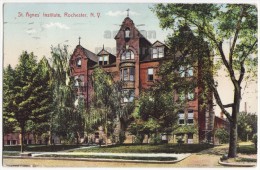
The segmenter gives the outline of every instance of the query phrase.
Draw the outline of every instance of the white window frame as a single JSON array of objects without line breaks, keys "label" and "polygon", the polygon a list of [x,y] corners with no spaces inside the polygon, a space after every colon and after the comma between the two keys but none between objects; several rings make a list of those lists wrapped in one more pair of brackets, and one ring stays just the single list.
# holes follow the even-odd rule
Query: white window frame
[{"label": "white window frame", "polygon": [[[181,110],[181,111],[178,112],[178,124],[181,125],[185,125],[185,112]],[[183,120],[183,123],[180,123],[180,120]]]},{"label": "white window frame", "polygon": [[[194,124],[194,110],[188,110],[188,113],[187,124],[191,125]],[[192,123],[189,123],[189,120],[192,120]]]},{"label": "white window frame", "polygon": [[[147,80],[149,81],[153,81],[154,79],[154,68],[148,68],[147,71],[147,76],[148,76]],[[150,80],[150,76],[152,76],[152,80]]]}]

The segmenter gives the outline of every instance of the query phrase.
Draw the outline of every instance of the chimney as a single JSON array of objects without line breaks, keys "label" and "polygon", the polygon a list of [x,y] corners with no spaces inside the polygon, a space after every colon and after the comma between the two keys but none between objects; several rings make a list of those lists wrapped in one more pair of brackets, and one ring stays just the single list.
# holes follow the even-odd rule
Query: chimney
[{"label": "chimney", "polygon": [[247,112],[247,104],[246,101],[244,107],[245,107],[244,110],[246,114]]}]

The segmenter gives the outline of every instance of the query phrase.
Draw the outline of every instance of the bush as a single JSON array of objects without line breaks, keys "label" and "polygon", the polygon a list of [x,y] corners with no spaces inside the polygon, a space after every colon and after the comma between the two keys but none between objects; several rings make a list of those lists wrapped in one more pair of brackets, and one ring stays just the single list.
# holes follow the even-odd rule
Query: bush
[{"label": "bush", "polygon": [[137,134],[139,135],[136,135],[134,140],[133,143],[138,144],[142,144],[144,139],[144,135]]},{"label": "bush", "polygon": [[219,141],[221,144],[226,143],[230,142],[229,141],[229,135],[226,129],[224,128],[220,128],[216,130],[215,135],[219,140]]},{"label": "bush", "polygon": [[257,134],[254,134],[252,138],[252,142],[254,143],[255,147],[256,150],[257,148]]},{"label": "bush", "polygon": [[151,144],[161,144],[162,142],[162,140],[160,136],[158,134],[157,136],[153,136],[151,139]]}]

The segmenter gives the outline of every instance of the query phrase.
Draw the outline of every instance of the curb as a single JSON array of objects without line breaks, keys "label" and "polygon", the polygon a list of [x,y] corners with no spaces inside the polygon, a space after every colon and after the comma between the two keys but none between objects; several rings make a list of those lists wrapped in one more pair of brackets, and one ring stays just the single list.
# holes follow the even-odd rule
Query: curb
[{"label": "curb", "polygon": [[253,167],[257,166],[256,162],[255,164],[249,163],[242,164],[240,163],[231,163],[223,162],[220,160],[219,159],[218,163],[225,166],[236,167]]},{"label": "curb", "polygon": [[158,161],[140,160],[133,160],[115,159],[109,159],[91,158],[61,158],[43,157],[29,157],[11,156],[4,156],[3,159],[5,158],[18,159],[33,159],[50,160],[63,160],[80,161],[87,161],[104,162],[118,162],[135,163],[146,163],[163,164],[171,164],[179,162],[185,159],[190,156],[191,156],[191,154],[178,160],[170,161]]}]

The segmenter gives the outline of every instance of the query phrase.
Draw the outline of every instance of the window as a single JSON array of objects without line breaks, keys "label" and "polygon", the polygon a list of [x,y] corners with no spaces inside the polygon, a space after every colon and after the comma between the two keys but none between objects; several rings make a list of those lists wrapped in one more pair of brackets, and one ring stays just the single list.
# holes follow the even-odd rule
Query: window
[{"label": "window", "polygon": [[104,56],[104,63],[102,64],[107,65],[108,63],[108,56]]},{"label": "window", "polygon": [[188,119],[187,123],[189,124],[193,124],[194,122],[194,115],[193,110],[188,110]]},{"label": "window", "polygon": [[164,57],[164,48],[163,47],[159,47],[158,49],[158,53],[159,57],[160,58]]},{"label": "window", "polygon": [[183,91],[179,93],[179,99],[180,101],[184,101],[185,99],[185,93]]},{"label": "window", "polygon": [[153,68],[148,68],[148,81],[153,81],[154,78],[153,73]]},{"label": "window", "polygon": [[125,103],[129,102],[133,102],[134,98],[135,95],[134,90],[123,90],[123,102]]},{"label": "window", "polygon": [[130,77],[130,81],[134,81],[134,77],[135,73],[134,75],[135,71],[133,67],[131,67],[130,69],[129,67]]},{"label": "window", "polygon": [[101,57],[103,56],[99,57],[99,65],[103,65],[103,57]]},{"label": "window", "polygon": [[188,77],[192,77],[194,75],[193,71],[193,67],[192,67],[188,65],[187,67],[181,66],[180,67],[179,71],[180,77],[186,77],[184,76]]},{"label": "window", "polygon": [[180,73],[180,77],[185,77],[185,68],[182,66],[180,66],[179,73]]},{"label": "window", "polygon": [[81,67],[82,63],[81,58],[77,58],[76,61],[76,65],[77,67]]},{"label": "window", "polygon": [[110,62],[108,62],[109,58],[108,57],[110,56],[106,55],[103,55],[105,56],[100,56],[99,59],[99,65],[106,65]]},{"label": "window", "polygon": [[120,74],[121,72],[120,76],[120,79],[124,81],[134,81],[135,72],[135,68],[133,67],[129,67],[131,68],[125,68],[121,69]]},{"label": "window", "polygon": [[153,48],[152,51],[152,58],[157,58],[157,48]]},{"label": "window", "polygon": [[128,80],[128,70],[129,69],[125,68],[123,70],[123,80],[126,81]]},{"label": "window", "polygon": [[122,62],[124,60],[133,60],[134,58],[134,53],[130,50],[125,51],[122,55],[121,58]]},{"label": "window", "polygon": [[157,48],[152,48],[152,57],[153,59],[158,58],[163,58],[164,56],[164,47],[155,47]]},{"label": "window", "polygon": [[190,93],[189,91],[187,95],[188,99],[189,100],[194,100],[194,94],[195,96],[194,91],[190,91]]},{"label": "window", "polygon": [[188,77],[192,77],[193,75],[193,68],[190,66],[188,66],[187,75]]},{"label": "window", "polygon": [[185,123],[184,115],[184,111],[179,111],[178,115],[179,117],[179,125],[184,125]]},{"label": "window", "polygon": [[130,38],[130,30],[131,29],[127,28],[125,30],[125,38]]},{"label": "window", "polygon": [[187,143],[190,144],[194,143],[193,142],[193,134],[192,133],[188,133],[188,139]]}]

